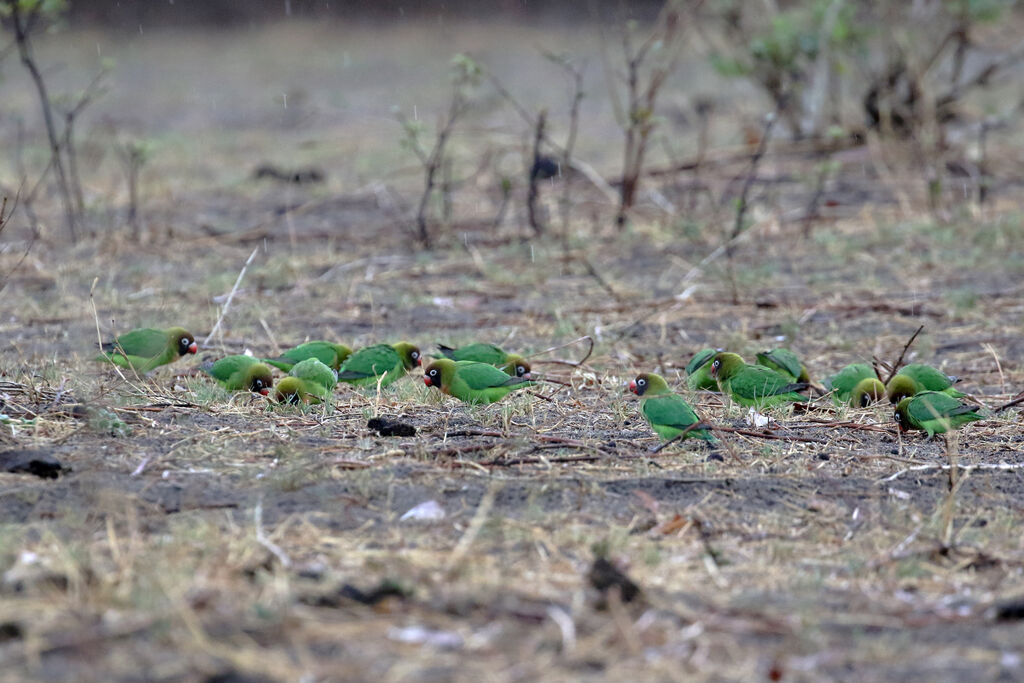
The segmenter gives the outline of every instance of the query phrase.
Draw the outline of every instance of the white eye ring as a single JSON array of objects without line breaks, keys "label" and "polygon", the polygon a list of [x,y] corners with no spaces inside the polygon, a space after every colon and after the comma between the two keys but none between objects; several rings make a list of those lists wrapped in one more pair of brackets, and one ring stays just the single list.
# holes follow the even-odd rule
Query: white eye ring
[{"label": "white eye ring", "polygon": [[644,379],[639,379],[637,382],[638,385],[642,385],[646,384],[646,380]]}]

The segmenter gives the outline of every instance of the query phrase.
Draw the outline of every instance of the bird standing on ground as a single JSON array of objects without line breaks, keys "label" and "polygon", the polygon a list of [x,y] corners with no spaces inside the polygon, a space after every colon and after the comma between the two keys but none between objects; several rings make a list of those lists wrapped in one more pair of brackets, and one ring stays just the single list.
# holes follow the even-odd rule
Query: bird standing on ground
[{"label": "bird standing on ground", "polygon": [[352,354],[340,367],[338,373],[338,380],[357,386],[373,386],[380,382],[380,386],[387,386],[398,380],[413,368],[421,364],[420,350],[409,342],[400,342],[393,345],[379,344],[360,349]]},{"label": "bird standing on ground", "polygon": [[329,400],[337,383],[336,372],[316,358],[308,358],[295,364],[287,377],[283,378],[277,385],[276,397],[278,401],[291,403],[295,402],[318,403]]},{"label": "bird standing on ground", "polygon": [[511,392],[530,386],[536,383],[529,379],[508,374],[490,364],[473,361],[456,361],[446,358],[434,360],[424,369],[424,383],[428,386],[438,388],[444,393],[455,397],[464,402],[471,403],[487,404],[499,401]]},{"label": "bird standing on ground", "polygon": [[722,352],[717,354],[711,364],[711,375],[716,378],[723,391],[739,404],[757,409],[774,407],[787,403],[805,403],[810,399],[796,392],[807,388],[807,383],[794,383],[778,373],[763,366],[746,364],[738,354]]},{"label": "bird standing on ground", "polygon": [[853,363],[845,366],[836,374],[826,379],[824,383],[825,389],[831,393],[833,399],[836,404],[849,402],[852,393],[859,383],[867,379],[878,379],[875,370],[871,365],[864,363]]},{"label": "bird standing on ground", "polygon": [[718,441],[707,427],[692,427],[701,421],[694,410],[686,400],[671,391],[663,377],[653,373],[645,373],[637,376],[629,385],[629,390],[641,398],[641,412],[655,433],[663,439],[670,440],[685,432],[684,440],[689,438],[700,439],[714,444]]},{"label": "bird standing on ground", "polygon": [[341,364],[352,354],[352,350],[347,346],[326,341],[317,340],[303,343],[285,351],[278,357],[264,360],[264,362],[273,366],[285,372],[289,372],[296,363],[313,357],[333,369],[338,370]]},{"label": "bird standing on ground", "polygon": [[457,361],[474,361],[494,365],[510,375],[522,377],[530,373],[531,368],[528,362],[520,355],[508,353],[496,345],[488,343],[478,342],[455,348],[438,343],[438,348],[442,356]]},{"label": "bird standing on ground", "polygon": [[200,365],[200,370],[211,376],[226,389],[230,391],[250,391],[264,395],[268,394],[273,382],[270,368],[256,358],[245,355],[238,354],[228,356],[215,361],[206,362]]},{"label": "bird standing on ground", "polygon": [[106,361],[122,367],[128,367],[140,374],[145,374],[158,367],[172,362],[187,354],[196,354],[198,347],[192,334],[179,326],[166,329],[142,328],[133,330],[117,337],[111,342],[104,343],[101,348],[103,353],[95,358],[97,360]]},{"label": "bird standing on ground", "polygon": [[983,415],[979,414],[977,406],[963,403],[958,399],[941,392],[926,391],[901,399],[894,412],[894,418],[902,432],[914,429],[927,431],[929,437],[957,429],[967,423],[983,419]]}]

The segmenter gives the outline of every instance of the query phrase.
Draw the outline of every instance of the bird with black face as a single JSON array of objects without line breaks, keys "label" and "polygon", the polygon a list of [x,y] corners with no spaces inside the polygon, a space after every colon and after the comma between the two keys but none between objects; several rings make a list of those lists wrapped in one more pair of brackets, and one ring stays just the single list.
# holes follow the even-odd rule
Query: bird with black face
[{"label": "bird with black face", "polygon": [[807,383],[794,382],[765,366],[745,364],[741,356],[733,353],[722,352],[715,355],[711,363],[710,375],[717,380],[723,391],[740,405],[757,409],[769,408],[789,403],[808,403],[808,398],[798,393],[808,387]]},{"label": "bird with black face", "polygon": [[201,370],[212,377],[228,391],[251,391],[265,396],[269,394],[273,382],[270,368],[259,360],[251,356],[238,354],[228,356],[213,362],[206,362],[199,366]]},{"label": "bird with black face", "polygon": [[499,401],[512,392],[535,384],[527,378],[508,374],[490,364],[473,361],[456,361],[446,358],[433,360],[424,370],[424,383],[429,387],[434,387],[466,403],[487,404]]},{"label": "bird with black face", "polygon": [[523,377],[529,375],[531,368],[530,364],[520,355],[507,352],[497,345],[483,342],[477,342],[455,348],[438,343],[438,348],[442,356],[457,361],[475,361],[493,365],[508,374]]},{"label": "bird with black face", "polygon": [[899,401],[893,416],[901,431],[916,430],[926,431],[929,437],[957,429],[970,422],[984,419],[977,406],[961,402],[959,399],[942,392],[924,391],[911,396],[904,397]]},{"label": "bird with black face", "polygon": [[179,326],[165,329],[143,328],[130,331],[101,346],[102,354],[96,357],[96,360],[109,362],[122,367],[130,368],[140,374],[145,374],[158,367],[175,361],[187,354],[196,354],[198,347],[192,334]]},{"label": "bird with black face", "polygon": [[421,356],[419,348],[407,342],[399,342],[392,345],[378,344],[360,349],[348,357],[338,370],[338,381],[358,386],[386,386],[398,380],[414,368],[421,365]]},{"label": "bird with black face", "polygon": [[702,421],[686,400],[671,391],[663,377],[652,372],[639,375],[629,383],[629,390],[641,398],[641,412],[652,428],[662,439],[669,440],[685,433],[683,439],[691,438],[699,439],[712,443],[718,441],[706,427],[692,427]]}]

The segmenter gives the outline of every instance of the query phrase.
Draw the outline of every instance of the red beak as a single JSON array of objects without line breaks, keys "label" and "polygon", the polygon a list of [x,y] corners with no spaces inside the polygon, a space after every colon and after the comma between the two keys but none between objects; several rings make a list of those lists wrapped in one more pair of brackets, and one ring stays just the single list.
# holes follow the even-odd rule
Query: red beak
[{"label": "red beak", "polygon": [[427,387],[432,386],[431,378],[428,376],[424,376],[424,382]]},{"label": "red beak", "polygon": [[191,354],[196,354],[198,349],[198,346],[196,342],[193,342],[188,348],[188,352]]},{"label": "red beak", "polygon": [[422,358],[417,358],[416,361],[416,366],[420,367],[421,365],[422,367]]},{"label": "red beak", "polygon": [[636,393],[636,384],[635,380],[631,380],[628,386],[629,391],[633,393]]},{"label": "red beak", "polygon": [[266,388],[262,388],[259,392],[261,395],[266,396],[269,394],[269,388],[264,387]]}]

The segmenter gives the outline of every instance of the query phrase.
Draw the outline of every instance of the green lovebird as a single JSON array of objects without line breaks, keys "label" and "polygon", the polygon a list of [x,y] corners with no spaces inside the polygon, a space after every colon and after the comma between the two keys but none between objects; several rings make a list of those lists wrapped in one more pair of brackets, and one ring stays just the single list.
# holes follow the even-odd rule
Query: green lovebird
[{"label": "green lovebird", "polygon": [[489,364],[498,367],[508,374],[522,377],[530,373],[531,367],[521,355],[508,353],[499,347],[493,344],[479,342],[470,344],[457,348],[453,348],[442,344],[438,344],[439,351],[443,357],[458,361],[473,361]]},{"label": "green lovebird", "polygon": [[706,348],[699,351],[694,355],[686,366],[687,380],[687,387],[693,391],[702,390],[719,391],[718,382],[710,374],[711,361],[719,351],[712,348]]},{"label": "green lovebird", "polygon": [[901,375],[912,379],[916,384],[918,393],[922,391],[935,391],[945,393],[954,398],[963,398],[966,394],[957,390],[953,386],[958,380],[958,378],[946,375],[937,369],[924,364],[915,363],[906,365],[898,370],[897,376]]},{"label": "green lovebird", "polygon": [[854,407],[866,407],[872,403],[886,396],[886,387],[881,381],[874,377],[870,377],[862,380],[856,385],[850,395],[849,404]]},{"label": "green lovebird", "polygon": [[864,363],[852,363],[844,367],[836,374],[826,379],[824,383],[825,389],[831,392],[833,400],[838,404],[849,402],[852,392],[861,381],[868,379],[878,379],[874,369],[871,365]]},{"label": "green lovebird", "polygon": [[793,383],[778,373],[763,366],[745,364],[740,356],[735,353],[717,353],[711,364],[711,375],[717,379],[724,393],[728,393],[734,401],[743,406],[751,406],[757,409],[773,407],[787,403],[798,402],[806,402],[810,399],[796,392],[807,388],[807,383]]},{"label": "green lovebird", "polygon": [[800,382],[809,383],[810,379],[806,368],[801,362],[796,354],[787,348],[777,348],[765,352],[761,352],[756,355],[757,364],[761,365],[775,371],[793,382]]},{"label": "green lovebird", "polygon": [[207,362],[200,365],[200,369],[215,379],[225,388],[230,391],[250,391],[264,395],[268,394],[273,382],[270,368],[259,360],[253,357],[239,354],[225,357],[213,362]]},{"label": "green lovebird", "polygon": [[277,383],[275,394],[276,400],[281,403],[322,403],[325,388],[314,382],[291,376],[286,376]]},{"label": "green lovebird", "polygon": [[512,391],[531,386],[535,383],[529,379],[508,374],[490,364],[473,361],[455,361],[443,357],[432,362],[424,371],[424,383],[428,386],[436,387],[444,393],[455,397],[464,402],[470,403],[487,404],[499,401]]},{"label": "green lovebird", "polygon": [[929,437],[958,428],[967,423],[983,419],[985,417],[977,412],[979,407],[963,403],[958,399],[941,392],[925,391],[912,396],[903,398],[896,407],[894,417],[902,431],[914,429],[927,431]]},{"label": "green lovebird", "polygon": [[406,342],[400,342],[393,345],[379,344],[360,349],[352,354],[339,368],[337,380],[358,386],[375,386],[380,378],[380,386],[386,386],[398,380],[413,368],[421,364],[420,352],[418,348]]},{"label": "green lovebird", "polygon": [[[663,377],[652,373],[638,375],[629,385],[629,390],[641,397],[641,412],[657,435],[663,439],[668,440],[678,436],[693,425],[699,423],[700,419],[686,400],[671,391]],[[694,438],[716,444],[717,440],[708,428],[701,427],[690,429],[682,439]]]},{"label": "green lovebird", "polygon": [[296,363],[310,358],[314,358],[333,369],[338,370],[340,366],[351,354],[352,350],[347,346],[326,341],[310,341],[298,345],[284,352],[276,358],[264,359],[265,362],[285,372],[289,372]]},{"label": "green lovebird", "polygon": [[333,369],[316,358],[308,358],[296,363],[291,369],[289,375],[278,382],[276,396],[279,402],[294,403],[298,402],[313,403],[320,403],[329,399],[337,382],[337,374]]},{"label": "green lovebird", "polygon": [[323,388],[325,395],[330,395],[337,383],[337,373],[327,365],[315,358],[309,358],[295,364],[290,371],[289,376],[301,379],[307,382],[311,382]]},{"label": "green lovebird", "polygon": [[150,328],[136,329],[119,336],[114,341],[105,343],[101,347],[103,353],[95,360],[107,361],[123,367],[129,367],[139,374],[145,374],[158,367],[172,362],[186,354],[196,354],[198,347],[192,334],[180,327],[174,327],[163,330]]}]

